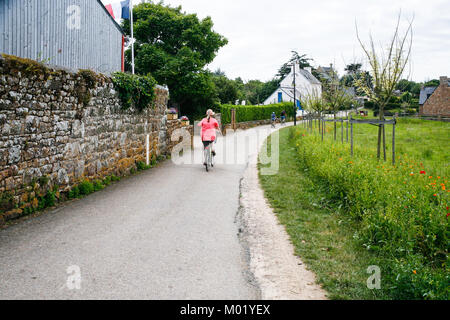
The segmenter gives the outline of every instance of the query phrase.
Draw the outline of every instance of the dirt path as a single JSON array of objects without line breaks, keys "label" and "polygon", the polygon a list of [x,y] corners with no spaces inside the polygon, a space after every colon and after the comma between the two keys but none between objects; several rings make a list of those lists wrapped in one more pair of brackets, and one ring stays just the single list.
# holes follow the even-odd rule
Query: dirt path
[{"label": "dirt path", "polygon": [[315,275],[307,269],[300,259],[294,255],[294,248],[284,227],[279,223],[278,219],[268,204],[259,182],[257,164],[257,154],[251,156],[248,166],[241,181],[241,205],[239,218],[241,225],[241,239],[249,249],[250,263],[250,270],[253,274],[261,291],[262,299],[269,300],[321,300],[326,299],[326,293],[315,281]]}]

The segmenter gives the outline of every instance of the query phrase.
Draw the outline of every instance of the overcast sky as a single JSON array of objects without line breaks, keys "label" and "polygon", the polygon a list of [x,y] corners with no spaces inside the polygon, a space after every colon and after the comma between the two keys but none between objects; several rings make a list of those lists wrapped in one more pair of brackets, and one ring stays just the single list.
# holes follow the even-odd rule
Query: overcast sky
[{"label": "overcast sky", "polygon": [[393,32],[399,11],[402,10],[402,26],[406,27],[410,19],[414,18],[414,40],[412,58],[411,79],[417,81],[429,80],[444,75],[450,76],[450,0],[444,0],[261,0],[164,0],[165,5],[177,6],[182,5],[184,12],[197,13],[200,18],[211,16],[215,25],[214,29],[229,40],[229,44],[221,49],[217,57],[209,67],[212,71],[220,67],[231,78],[241,77],[245,80],[256,79],[266,81],[274,76],[281,65],[289,59],[291,50],[295,50],[314,59],[313,66],[335,64],[341,76],[345,65],[354,62],[364,62],[362,52],[356,38],[355,21],[357,21],[362,38],[367,41],[370,31],[377,43],[386,44]]}]

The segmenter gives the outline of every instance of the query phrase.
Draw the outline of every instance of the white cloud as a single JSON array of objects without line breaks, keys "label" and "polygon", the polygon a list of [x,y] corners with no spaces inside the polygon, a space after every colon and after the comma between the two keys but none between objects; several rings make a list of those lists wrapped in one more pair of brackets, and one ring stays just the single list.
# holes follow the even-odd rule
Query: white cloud
[{"label": "white cloud", "polygon": [[164,0],[165,4],[173,6],[182,5],[185,12],[198,14],[200,18],[211,16],[215,25],[215,30],[228,38],[229,44],[220,51],[217,58],[209,67],[213,69],[219,68],[225,71],[229,77],[235,78],[239,76],[246,80],[253,79],[267,80],[274,76],[279,67],[289,58],[291,49],[314,58],[316,65],[328,65],[332,63],[338,66],[341,74],[346,63],[362,60],[363,56],[355,35],[355,19],[358,23],[362,38],[367,40],[370,31],[377,42],[386,43],[392,34],[400,8],[403,14],[403,26],[414,16],[414,40],[412,62],[412,78],[417,81],[438,77],[442,75],[450,75],[450,1],[446,0],[329,0],[276,0]]}]

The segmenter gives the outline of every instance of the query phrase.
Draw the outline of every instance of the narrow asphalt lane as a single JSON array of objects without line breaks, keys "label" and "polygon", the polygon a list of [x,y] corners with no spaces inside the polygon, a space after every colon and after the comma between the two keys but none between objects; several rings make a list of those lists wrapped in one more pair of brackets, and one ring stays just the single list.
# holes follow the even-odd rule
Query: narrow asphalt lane
[{"label": "narrow asphalt lane", "polygon": [[[225,165],[219,162],[211,173],[206,173],[202,165],[176,165],[169,160],[155,168],[123,180],[101,191],[0,231],[0,299],[227,299],[260,299],[259,289],[254,285],[249,271],[246,251],[239,241],[236,217],[239,208],[239,187],[246,163]],[[79,290],[70,286],[78,268],[81,281]],[[222,138],[217,145],[218,152],[228,149],[226,139]],[[196,153],[202,152],[196,136]]]}]

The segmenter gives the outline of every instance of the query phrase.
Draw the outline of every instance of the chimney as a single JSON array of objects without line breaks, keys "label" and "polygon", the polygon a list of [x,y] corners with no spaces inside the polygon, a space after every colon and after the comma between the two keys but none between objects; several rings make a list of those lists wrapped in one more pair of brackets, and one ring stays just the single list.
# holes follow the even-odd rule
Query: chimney
[{"label": "chimney", "polygon": [[449,85],[448,82],[449,81],[448,78],[449,77],[443,76],[441,77],[440,78],[440,86],[444,86],[447,87]]}]

